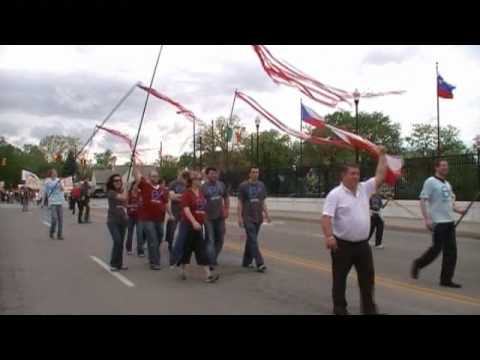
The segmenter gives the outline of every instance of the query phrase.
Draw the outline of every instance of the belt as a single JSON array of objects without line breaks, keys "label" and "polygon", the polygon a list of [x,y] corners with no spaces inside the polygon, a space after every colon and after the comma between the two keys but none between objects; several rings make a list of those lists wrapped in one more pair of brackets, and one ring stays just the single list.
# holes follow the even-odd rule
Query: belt
[{"label": "belt", "polygon": [[338,241],[354,245],[357,244],[361,244],[365,242],[368,242],[368,239],[364,240],[355,241],[342,239],[334,235],[335,239]]}]

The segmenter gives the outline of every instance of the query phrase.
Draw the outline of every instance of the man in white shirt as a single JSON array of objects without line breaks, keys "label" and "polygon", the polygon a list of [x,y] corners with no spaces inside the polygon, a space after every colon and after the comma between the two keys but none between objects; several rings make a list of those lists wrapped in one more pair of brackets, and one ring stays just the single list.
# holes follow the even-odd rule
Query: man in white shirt
[{"label": "man in white shirt", "polygon": [[360,171],[358,165],[345,165],[342,171],[341,184],[335,188],[327,195],[323,211],[322,226],[326,241],[326,247],[331,251],[333,283],[332,291],[335,315],[349,315],[345,296],[347,276],[352,266],[356,268],[361,297],[361,310],[363,314],[377,314],[377,307],[374,301],[374,267],[372,253],[368,241],[370,226],[369,198],[384,181],[386,169],[385,147],[379,146],[380,154],[375,177],[360,183]]}]

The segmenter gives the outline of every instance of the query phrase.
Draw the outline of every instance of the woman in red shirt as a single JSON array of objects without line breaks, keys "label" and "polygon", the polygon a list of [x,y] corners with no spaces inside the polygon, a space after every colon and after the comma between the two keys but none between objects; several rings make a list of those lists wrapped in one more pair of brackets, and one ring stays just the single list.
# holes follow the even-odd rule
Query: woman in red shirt
[{"label": "woman in red shirt", "polygon": [[182,265],[182,279],[186,281],[186,265],[190,263],[191,256],[194,251],[196,259],[198,265],[202,266],[205,272],[206,276],[205,282],[210,283],[216,282],[219,278],[219,274],[212,274],[210,268],[213,264],[207,255],[206,248],[206,244],[204,240],[204,235],[203,226],[206,213],[206,200],[200,190],[202,178],[201,174],[195,171],[191,171],[186,183],[186,191],[182,194],[181,205],[182,212],[181,215],[181,220],[187,228],[186,235],[186,239],[183,250],[183,255],[179,263]]},{"label": "woman in red shirt", "polygon": [[140,257],[144,257],[144,247],[145,241],[142,228],[141,227],[138,220],[138,211],[140,196],[139,188],[135,186],[135,183],[132,183],[129,190],[128,195],[127,211],[128,217],[127,239],[126,244],[127,255],[132,255],[133,235],[135,228],[136,232],[137,254]]}]

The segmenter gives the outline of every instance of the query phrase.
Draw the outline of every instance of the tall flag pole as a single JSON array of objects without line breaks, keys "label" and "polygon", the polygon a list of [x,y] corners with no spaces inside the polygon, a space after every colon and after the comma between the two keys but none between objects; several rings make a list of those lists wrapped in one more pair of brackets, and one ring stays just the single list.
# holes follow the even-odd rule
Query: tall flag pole
[{"label": "tall flag pole", "polygon": [[[303,167],[303,140],[300,139],[300,167]],[[302,116],[300,116],[300,132],[303,133],[303,123]],[[300,109],[302,112],[302,99],[300,99],[300,103],[301,107]]]},{"label": "tall flag pole", "polygon": [[437,156],[440,156],[441,153],[440,148],[441,147],[440,142],[440,128],[439,109],[439,90],[438,92],[439,84],[439,77],[438,66],[438,62],[436,62],[436,84],[437,104]]},{"label": "tall flag pole", "polygon": [[439,98],[453,99],[453,91],[456,87],[446,82],[439,73],[438,68],[438,62],[436,62],[436,72],[437,78],[436,76],[437,90],[437,154],[439,157],[441,153],[440,132],[439,106]]},{"label": "tall flag pole", "polygon": [[[131,159],[128,173],[127,178],[127,184],[128,182],[130,177],[133,164],[135,156],[136,149],[138,142],[139,137],[145,114],[150,94],[150,92],[147,92],[147,94],[142,114],[140,122],[135,141],[131,156]],[[155,65],[150,84],[150,89],[152,88],[157,68],[160,57],[161,56],[164,45],[161,45],[156,61]]]},{"label": "tall flag pole", "polygon": [[[235,102],[237,95],[237,89],[235,89],[234,96],[233,100],[230,114],[229,119],[227,124],[226,145],[226,169],[228,172],[228,160],[229,160],[228,156],[228,152],[229,144],[228,146],[229,140],[228,142],[229,137],[228,132],[232,122],[232,118],[235,104]],[[233,150],[233,141],[232,143],[232,152]]]}]

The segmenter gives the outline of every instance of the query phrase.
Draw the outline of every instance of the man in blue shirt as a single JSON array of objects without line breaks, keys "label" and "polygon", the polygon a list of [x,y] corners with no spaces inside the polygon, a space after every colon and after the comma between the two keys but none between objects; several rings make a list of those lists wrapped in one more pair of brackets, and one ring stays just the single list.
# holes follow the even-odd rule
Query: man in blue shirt
[{"label": "man in blue shirt", "polygon": [[57,177],[57,173],[55,169],[50,170],[50,178],[45,181],[44,190],[44,195],[47,202],[48,200],[48,204],[51,217],[50,233],[50,238],[54,239],[53,235],[54,235],[57,224],[58,222],[57,240],[64,240],[62,233],[63,229],[63,204],[65,200],[64,195],[64,189],[60,179]]},{"label": "man in blue shirt", "polygon": [[460,288],[461,284],[457,284],[452,281],[454,275],[457,258],[457,252],[455,226],[453,212],[463,214],[464,210],[458,209],[455,205],[455,197],[451,185],[446,179],[448,172],[448,161],[439,158],[435,163],[435,175],[427,179],[424,184],[420,196],[420,204],[422,213],[427,229],[433,232],[433,245],[419,258],[413,262],[411,273],[412,278],[417,279],[419,274],[420,269],[424,268],[434,261],[443,250],[442,267],[440,281],[441,286],[453,288]]}]

